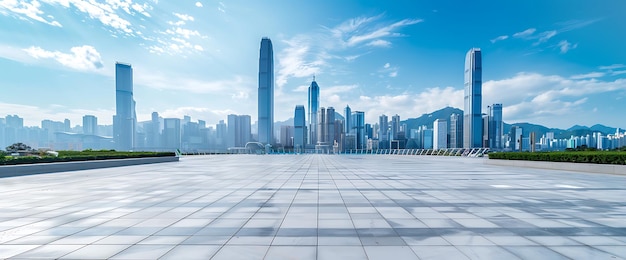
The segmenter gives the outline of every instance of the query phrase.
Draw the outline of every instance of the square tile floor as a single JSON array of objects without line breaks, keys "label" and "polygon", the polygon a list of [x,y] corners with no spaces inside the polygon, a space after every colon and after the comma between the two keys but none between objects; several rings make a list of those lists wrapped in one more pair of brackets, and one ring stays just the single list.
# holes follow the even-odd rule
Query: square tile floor
[{"label": "square tile floor", "polygon": [[5,178],[0,178],[0,258],[21,259],[374,259],[542,259],[592,258],[613,259],[626,258],[626,177],[622,176],[485,165],[483,158],[382,155],[222,155],[184,157],[178,162]]}]

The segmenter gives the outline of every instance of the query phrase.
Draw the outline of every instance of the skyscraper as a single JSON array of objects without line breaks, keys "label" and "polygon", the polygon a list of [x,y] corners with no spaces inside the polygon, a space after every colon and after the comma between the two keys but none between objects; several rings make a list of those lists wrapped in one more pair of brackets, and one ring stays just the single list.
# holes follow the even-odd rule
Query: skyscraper
[{"label": "skyscraper", "polygon": [[251,140],[251,117],[248,115],[238,115],[232,114],[227,117],[228,126],[227,127],[228,131],[227,144],[228,147],[245,147],[247,143]]},{"label": "skyscraper", "polygon": [[366,137],[365,132],[365,113],[361,111],[356,111],[352,113],[353,125],[353,131],[355,136],[356,144],[356,149],[366,149],[367,140],[364,138]]},{"label": "skyscraper", "polygon": [[87,115],[83,116],[83,133],[87,135],[97,135],[97,117],[96,117],[92,115]]},{"label": "skyscraper", "polygon": [[303,105],[298,105],[295,107],[294,120],[294,148],[296,152],[301,152],[305,146],[306,142],[305,136],[306,138],[305,115],[305,109]]},{"label": "skyscraper", "polygon": [[482,132],[483,128],[481,107],[482,103],[482,65],[481,50],[477,48],[473,48],[467,52],[465,62],[464,91],[464,129],[463,139],[464,143],[463,148],[478,148],[483,146],[482,139]]},{"label": "skyscraper", "polygon": [[447,125],[447,121],[442,119],[438,119],[434,121],[433,126],[433,148],[436,149],[446,149],[448,144],[447,143],[448,130]]},{"label": "skyscraper", "polygon": [[351,128],[351,108],[347,105],[345,109],[344,110],[344,120],[345,118],[344,127],[344,132],[346,135],[350,134]]},{"label": "skyscraper", "polygon": [[117,62],[116,65],[116,114],[114,117],[114,140],[116,149],[125,151],[132,150],[134,145],[135,127],[136,123],[135,102],[133,98],[133,73],[131,65]]},{"label": "skyscraper", "polygon": [[400,131],[400,116],[396,114],[397,115],[392,116],[391,132],[392,136],[392,140],[398,140],[398,134]]},{"label": "skyscraper", "polygon": [[390,147],[389,144],[389,137],[388,132],[389,128],[388,117],[384,114],[379,117],[379,136],[378,134],[379,142],[379,148],[383,149],[387,149]]},{"label": "skyscraper", "polygon": [[274,144],[274,132],[273,127],[274,123],[273,119],[274,111],[274,75],[273,52],[272,42],[269,38],[265,37],[261,40],[260,48],[259,67],[258,109],[258,141],[264,144]]},{"label": "skyscraper", "polygon": [[453,113],[450,117],[449,131],[450,139],[449,147],[452,148],[462,148],[463,146],[463,119],[459,114]]},{"label": "skyscraper", "polygon": [[504,134],[503,129],[504,127],[502,117],[502,104],[494,104],[489,107],[489,133],[488,131],[489,147],[492,149],[499,150],[503,148],[502,138]]},{"label": "skyscraper", "polygon": [[163,147],[169,149],[177,149],[181,148],[181,139],[182,135],[181,128],[181,120],[177,118],[164,118],[163,141]]},{"label": "skyscraper", "polygon": [[334,125],[335,121],[335,109],[332,107],[328,107],[326,110],[325,120],[323,125],[324,127],[324,142],[331,146],[334,144],[335,138],[335,129]]},{"label": "skyscraper", "polygon": [[315,80],[315,76],[312,82],[308,89],[308,109],[309,113],[308,120],[308,129],[309,133],[308,138],[308,144],[313,145],[313,146],[317,144],[318,115],[319,103],[319,87]]}]

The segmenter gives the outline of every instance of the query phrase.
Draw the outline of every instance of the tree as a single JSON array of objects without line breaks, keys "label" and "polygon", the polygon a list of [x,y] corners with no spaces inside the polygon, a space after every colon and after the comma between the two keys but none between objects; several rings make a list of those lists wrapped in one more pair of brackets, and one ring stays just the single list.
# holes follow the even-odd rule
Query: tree
[{"label": "tree", "polygon": [[31,147],[23,143],[19,142],[20,143],[15,143],[7,147],[6,146],[6,151],[9,152],[25,151],[29,151],[33,150]]}]

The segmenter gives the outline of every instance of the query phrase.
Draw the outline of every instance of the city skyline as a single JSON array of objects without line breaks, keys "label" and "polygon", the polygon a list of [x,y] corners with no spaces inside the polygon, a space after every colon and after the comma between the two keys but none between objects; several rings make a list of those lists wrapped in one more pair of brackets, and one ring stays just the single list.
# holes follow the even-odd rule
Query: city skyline
[{"label": "city skyline", "polygon": [[[135,74],[134,97],[137,102],[137,121],[149,121],[154,110],[168,118],[190,115],[212,125],[232,114],[249,114],[256,121],[256,86],[258,39],[265,35],[274,38],[276,70],[276,121],[283,121],[293,116],[294,105],[306,104],[306,89],[313,74],[320,85],[320,107],[342,108],[349,104],[366,115],[366,122],[375,122],[383,114],[413,118],[446,106],[462,108],[463,55],[469,48],[480,47],[483,51],[483,112],[489,104],[503,103],[503,120],[507,122],[530,122],[554,127],[567,128],[575,124],[586,125],[601,124],[624,128],[626,124],[619,113],[626,83],[625,52],[620,52],[625,40],[615,34],[624,20],[617,10],[623,10],[624,2],[612,1],[601,4],[559,1],[548,3],[417,3],[413,1],[363,4],[357,1],[284,4],[270,1],[262,4],[233,1],[229,3],[192,2],[178,7],[171,3],[137,2],[133,5],[97,4],[74,2],[43,1],[36,5],[29,1],[18,1],[18,6],[4,1],[0,6],[0,22],[7,25],[0,29],[0,66],[6,73],[0,84],[10,90],[0,100],[0,108],[7,114],[18,114],[26,120],[24,125],[39,125],[42,119],[81,121],[83,115],[95,115],[101,124],[110,125],[115,111],[114,64],[117,59],[132,63]],[[259,19],[266,10],[275,10],[273,19]],[[488,19],[481,17],[502,9]],[[559,15],[547,15],[558,7]],[[103,10],[102,17],[92,10]],[[481,28],[467,32],[466,27]]]}]

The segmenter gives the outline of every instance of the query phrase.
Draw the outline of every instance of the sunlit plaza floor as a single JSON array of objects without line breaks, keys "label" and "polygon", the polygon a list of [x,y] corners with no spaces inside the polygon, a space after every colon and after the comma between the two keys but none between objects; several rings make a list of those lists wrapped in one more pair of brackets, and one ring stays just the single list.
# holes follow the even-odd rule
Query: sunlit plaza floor
[{"label": "sunlit plaza floor", "polygon": [[182,157],[180,162],[4,178],[0,179],[0,258],[25,259],[358,259],[614,259],[626,258],[626,176],[483,165],[483,158],[464,158],[387,155],[223,155]]}]

